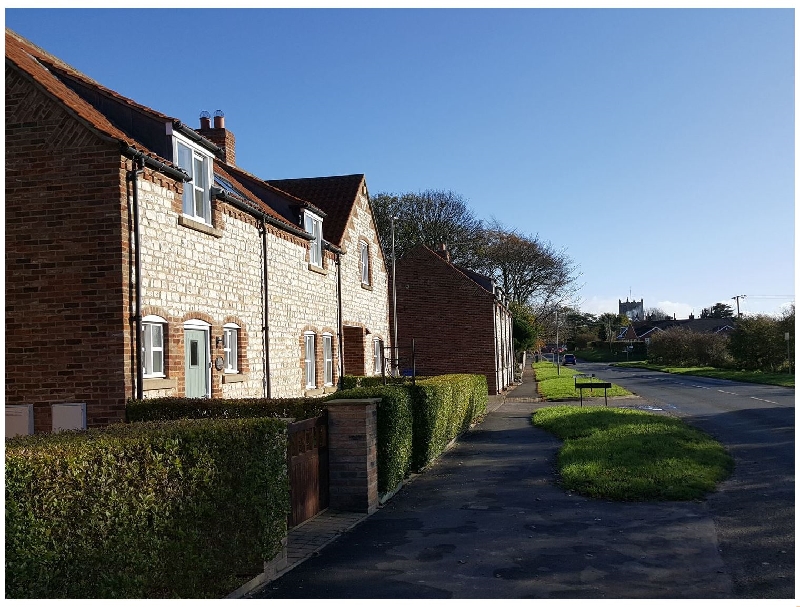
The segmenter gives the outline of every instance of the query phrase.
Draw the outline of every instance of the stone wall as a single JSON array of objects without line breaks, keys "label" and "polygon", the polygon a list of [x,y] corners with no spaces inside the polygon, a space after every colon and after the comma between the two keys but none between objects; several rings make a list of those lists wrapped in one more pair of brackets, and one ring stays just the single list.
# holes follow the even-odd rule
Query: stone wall
[{"label": "stone wall", "polygon": [[[355,204],[342,239],[342,247],[345,253],[342,257],[342,307],[343,325],[363,330],[363,339],[354,341],[355,347],[361,350],[357,355],[348,349],[348,341],[344,342],[345,362],[345,373],[349,375],[375,375],[373,360],[374,339],[380,339],[386,348],[391,345],[389,318],[390,312],[390,272],[383,254],[365,190],[361,192]],[[370,270],[370,285],[362,285],[360,245],[362,241],[369,245]]]}]

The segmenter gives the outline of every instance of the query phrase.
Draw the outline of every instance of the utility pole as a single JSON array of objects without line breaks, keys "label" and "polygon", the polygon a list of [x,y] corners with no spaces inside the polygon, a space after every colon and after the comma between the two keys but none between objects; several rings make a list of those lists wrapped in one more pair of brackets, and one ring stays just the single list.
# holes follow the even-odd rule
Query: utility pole
[{"label": "utility pole", "polygon": [[559,342],[558,319],[558,306],[556,306],[556,338],[555,351],[557,371],[557,375],[561,376],[560,375],[560,361]]},{"label": "utility pole", "polygon": [[737,308],[737,317],[741,317],[741,313],[739,310],[739,299],[741,298],[745,298],[748,296],[744,295],[737,295],[730,298],[736,300]]}]

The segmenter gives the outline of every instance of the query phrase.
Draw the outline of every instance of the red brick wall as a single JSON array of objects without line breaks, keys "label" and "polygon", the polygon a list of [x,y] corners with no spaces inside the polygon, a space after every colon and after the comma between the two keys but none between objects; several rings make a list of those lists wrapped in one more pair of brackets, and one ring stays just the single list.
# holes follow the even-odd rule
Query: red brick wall
[{"label": "red brick wall", "polygon": [[89,427],[124,420],[125,399],[129,392],[132,357],[127,312],[129,308],[125,168],[117,145],[102,141],[12,68],[6,66],[6,245],[6,402],[10,404],[31,403],[35,404],[35,430],[42,433],[51,430],[50,403],[86,402]]},{"label": "red brick wall", "polygon": [[486,374],[490,395],[498,392],[495,370],[495,346],[493,312],[493,296],[430,250],[417,248],[396,262],[398,344],[400,348],[401,369],[411,368],[411,341],[415,340],[417,375],[429,375],[451,373]]}]

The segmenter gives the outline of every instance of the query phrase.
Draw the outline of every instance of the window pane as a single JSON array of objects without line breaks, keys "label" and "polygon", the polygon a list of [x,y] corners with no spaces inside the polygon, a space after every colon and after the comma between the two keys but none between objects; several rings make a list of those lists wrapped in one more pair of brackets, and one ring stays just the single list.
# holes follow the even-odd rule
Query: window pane
[{"label": "window pane", "polygon": [[314,335],[305,335],[305,356],[306,378],[306,387],[316,387],[315,370],[315,361],[314,357],[315,345]]},{"label": "window pane", "polygon": [[144,374],[148,375],[152,373],[152,365],[151,361],[152,355],[152,330],[153,325],[145,324],[143,327],[143,344],[142,351],[143,349]]},{"label": "window pane", "polygon": [[331,385],[333,382],[333,372],[332,349],[332,336],[324,336],[323,341],[324,370],[325,376],[324,380],[326,385]]},{"label": "window pane", "polygon": [[153,351],[152,362],[152,374],[163,374],[163,350]]},{"label": "window pane", "polygon": [[199,343],[195,340],[190,340],[190,366],[195,367],[199,366]]},{"label": "window pane", "polygon": [[[192,173],[192,153],[190,149],[178,142],[177,147],[178,157],[177,162],[178,166],[186,171],[191,177]],[[183,202],[183,211],[185,214],[192,215],[194,210],[193,195],[193,186],[191,182],[184,183]]]}]

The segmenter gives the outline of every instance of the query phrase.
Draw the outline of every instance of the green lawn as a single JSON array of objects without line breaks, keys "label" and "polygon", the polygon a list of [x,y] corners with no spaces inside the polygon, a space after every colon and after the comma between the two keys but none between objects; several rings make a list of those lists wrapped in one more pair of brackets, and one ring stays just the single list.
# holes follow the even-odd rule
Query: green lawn
[{"label": "green lawn", "polygon": [[[578,372],[574,367],[560,366],[560,377],[557,373],[556,365],[548,362],[539,362],[533,364],[539,395],[548,400],[578,399],[581,393],[574,386],[574,377]],[[631,393],[619,386],[613,385],[607,392],[608,397],[630,395]],[[590,391],[583,389],[583,399],[594,397],[604,397],[603,388]],[[597,381],[606,381],[599,378],[593,378]]]},{"label": "green lawn", "polygon": [[699,376],[753,383],[774,385],[795,388],[795,376],[787,373],[767,373],[759,371],[740,371],[710,367],[677,367],[649,364],[645,362],[620,362],[614,366],[642,368],[674,374]]},{"label": "green lawn", "polygon": [[703,432],[686,424],[677,418],[627,409],[598,407],[557,406],[537,410],[533,416],[533,423],[565,441],[558,455],[557,463],[563,487],[590,497],[626,501],[667,500],[697,500],[715,489],[717,483],[728,477],[733,469],[733,461],[722,445]]}]

